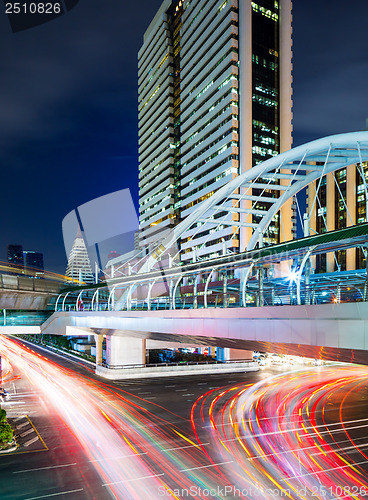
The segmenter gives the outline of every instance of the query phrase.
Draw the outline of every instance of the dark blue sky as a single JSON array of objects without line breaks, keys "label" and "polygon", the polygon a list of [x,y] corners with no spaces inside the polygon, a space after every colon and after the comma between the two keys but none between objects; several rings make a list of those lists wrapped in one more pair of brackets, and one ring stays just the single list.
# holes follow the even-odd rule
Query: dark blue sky
[{"label": "dark blue sky", "polygon": [[[5,14],[0,12],[0,150],[1,184],[0,207],[1,213],[0,260],[6,258],[6,244],[21,243],[24,249],[43,252],[47,270],[63,272],[66,266],[61,227],[62,218],[73,208],[94,198],[128,186],[137,200],[137,54],[146,28],[162,0],[142,0],[138,3],[124,0],[81,0],[73,10],[58,19],[35,28],[13,34]],[[368,112],[367,82],[368,78],[368,42],[366,28],[368,4],[365,0],[356,0],[352,9],[346,3],[329,0],[294,0],[294,145],[326,135],[363,129]]]}]

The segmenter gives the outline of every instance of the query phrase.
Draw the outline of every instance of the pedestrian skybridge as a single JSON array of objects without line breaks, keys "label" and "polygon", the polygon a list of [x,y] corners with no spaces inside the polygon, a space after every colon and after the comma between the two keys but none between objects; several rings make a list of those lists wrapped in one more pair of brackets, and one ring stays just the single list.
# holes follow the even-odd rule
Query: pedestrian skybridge
[{"label": "pedestrian skybridge", "polygon": [[[349,213],[347,196],[333,176],[341,205],[346,209],[346,229],[328,232],[323,209],[320,214],[323,222],[320,234],[310,235],[310,214],[322,204],[318,194],[325,176],[346,167],[355,168],[360,191],[367,204],[368,196],[365,165],[368,160],[368,131],[328,137],[303,145],[269,159],[233,179],[200,204],[146,255],[135,255],[133,259],[105,268],[106,281],[92,285],[64,288],[55,302],[55,312],[40,328],[45,333],[95,335],[101,357],[103,336],[108,340],[107,350],[110,366],[144,362],[145,341],[188,343],[235,349],[269,351],[308,355],[312,357],[368,363],[368,299],[367,270],[344,271],[337,265],[333,273],[315,273],[315,262],[318,255],[359,247],[366,257],[368,241],[368,208],[364,223],[355,226],[355,215]],[[308,199],[309,214],[300,219],[305,237],[277,245],[268,245],[267,234],[271,223],[277,215],[282,229],[282,208],[291,200],[297,204],[296,194],[310,185],[315,185],[315,196]],[[208,253],[209,236],[220,241],[224,226],[234,228],[234,236],[241,232],[243,252],[234,253],[231,239],[223,240],[219,247],[221,255],[213,259],[204,258]]]},{"label": "pedestrian skybridge", "polygon": [[[85,311],[122,310],[147,310],[222,307],[245,307],[271,305],[294,304],[298,305],[347,301],[362,301],[368,299],[366,269],[362,270],[312,274],[309,260],[315,255],[358,247],[365,249],[368,243],[368,223],[304,238],[280,244],[185,265],[117,278],[97,284],[64,288],[56,300],[55,311],[81,310]],[[283,277],[273,277],[273,266],[283,261],[291,261],[295,263],[290,272]],[[118,299],[125,296],[124,302]]]}]

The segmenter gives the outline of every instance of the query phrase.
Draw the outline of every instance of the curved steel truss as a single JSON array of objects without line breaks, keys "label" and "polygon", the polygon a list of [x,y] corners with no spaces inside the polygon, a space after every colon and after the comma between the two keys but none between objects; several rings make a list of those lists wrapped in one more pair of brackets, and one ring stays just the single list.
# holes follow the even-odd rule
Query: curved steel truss
[{"label": "curved steel truss", "polygon": [[[325,175],[353,164],[359,165],[368,160],[368,131],[358,132],[335,135],[316,140],[275,156],[261,163],[235,178],[217,191],[209,198],[200,204],[179,224],[168,235],[155,249],[136,272],[141,273],[148,272],[153,269],[162,256],[175,246],[184,233],[192,238],[199,232],[209,231],[214,232],[225,226],[250,227],[252,235],[246,245],[246,251],[255,248],[260,236],[264,234],[273,219],[286,202],[311,183],[320,180]],[[261,217],[259,225],[254,224],[251,217],[256,214]],[[363,180],[367,199],[367,188],[362,169],[358,168]],[[259,204],[263,202],[269,208],[265,210],[259,209]],[[279,193],[278,197],[270,196],[271,190]],[[239,214],[238,221],[233,220],[233,213]],[[254,195],[252,189],[256,189],[260,194]],[[217,216],[226,212],[225,216]]]}]

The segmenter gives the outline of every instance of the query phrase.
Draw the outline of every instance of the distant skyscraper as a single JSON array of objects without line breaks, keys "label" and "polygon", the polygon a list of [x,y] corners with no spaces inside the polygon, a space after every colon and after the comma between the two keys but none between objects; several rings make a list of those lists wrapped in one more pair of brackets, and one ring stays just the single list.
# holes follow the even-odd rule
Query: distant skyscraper
[{"label": "distant skyscraper", "polygon": [[24,264],[23,249],[21,245],[11,244],[10,243],[7,247],[7,258],[8,262],[15,265],[19,267],[24,267]]},{"label": "distant skyscraper", "polygon": [[[291,148],[292,116],[292,59],[291,0],[223,0],[164,0],[144,36],[143,45],[139,52],[139,159],[140,247],[148,247],[165,237],[171,229],[193,211],[197,206],[230,180],[268,158]],[[234,194],[218,217],[233,211],[234,226],[227,226],[216,232],[207,228],[192,239],[193,228],[183,234],[180,243],[184,260],[190,260],[194,249],[203,257],[214,257],[222,253],[224,244],[231,251],[243,251],[262,214],[271,205],[263,200],[256,205],[251,223],[242,222],[242,211],[235,209],[237,201]],[[264,237],[266,244],[292,239],[295,228],[291,202],[282,208],[283,218],[275,216]],[[248,193],[247,206],[261,194],[264,180],[260,179],[260,188]],[[264,192],[268,197],[278,197],[281,191],[271,187]]]},{"label": "distant skyscraper", "polygon": [[80,231],[79,231],[75,239],[71,250],[69,255],[67,267],[65,274],[67,277],[71,278],[76,281],[80,280],[85,283],[89,284],[94,283],[94,276],[92,272],[91,266],[86,247],[84,240]]},{"label": "distant skyscraper", "polygon": [[30,251],[24,251],[23,253],[24,257],[24,261],[25,269],[35,275],[43,274],[44,267],[43,254],[38,252]]}]

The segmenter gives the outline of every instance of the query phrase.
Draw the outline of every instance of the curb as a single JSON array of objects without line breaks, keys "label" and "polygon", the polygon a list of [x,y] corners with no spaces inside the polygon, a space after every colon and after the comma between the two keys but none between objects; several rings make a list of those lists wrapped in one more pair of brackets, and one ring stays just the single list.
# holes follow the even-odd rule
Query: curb
[{"label": "curb", "polygon": [[18,340],[25,342],[44,350],[47,352],[54,354],[61,357],[65,359],[69,359],[67,358],[69,357],[74,359],[68,361],[72,361],[75,360],[81,363],[85,363],[88,365],[90,365],[95,368],[96,364],[95,363],[77,356],[65,351],[63,351],[53,347],[45,345],[41,345],[28,340],[22,339],[22,338]]},{"label": "curb", "polygon": [[17,448],[18,447],[16,443],[14,445],[9,448],[8,448],[4,450],[0,450],[0,454],[3,454],[15,451]]},{"label": "curb", "polygon": [[257,363],[250,361],[249,362],[228,364],[208,365],[201,365],[207,368],[200,368],[196,365],[191,365],[191,368],[187,366],[177,367],[159,367],[129,368],[118,370],[120,369],[115,370],[98,366],[96,370],[96,374],[106,379],[113,380],[120,380],[137,379],[178,376],[202,375],[226,373],[236,373],[256,371],[260,369]]}]

